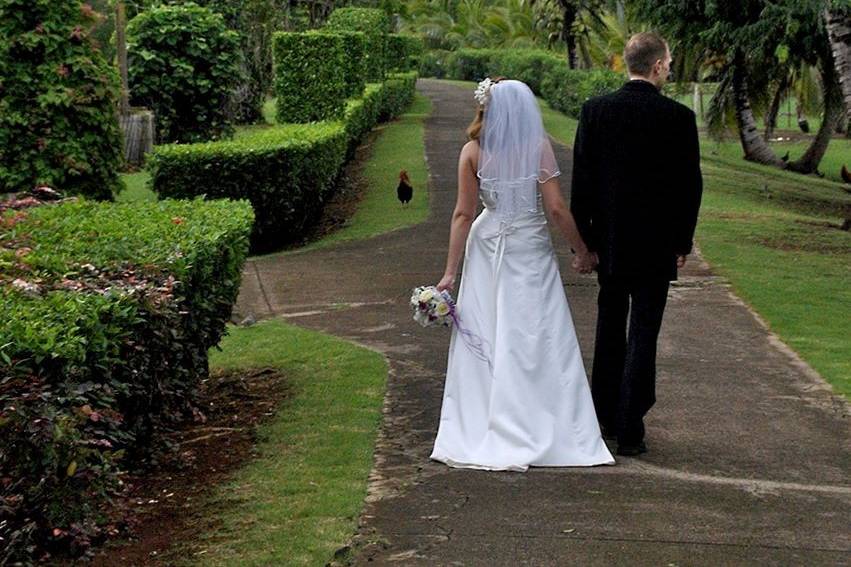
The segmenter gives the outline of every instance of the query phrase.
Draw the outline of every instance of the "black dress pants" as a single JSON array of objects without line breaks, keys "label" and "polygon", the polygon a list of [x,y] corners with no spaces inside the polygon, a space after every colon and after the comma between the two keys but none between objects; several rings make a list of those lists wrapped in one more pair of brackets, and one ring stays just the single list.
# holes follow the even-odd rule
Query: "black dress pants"
[{"label": "black dress pants", "polygon": [[643,419],[655,401],[656,349],[670,282],[662,279],[640,279],[609,277],[600,277],[600,286],[595,350],[592,374],[592,394],[598,419],[603,427],[617,433],[619,445],[636,445],[642,441],[645,433]]}]

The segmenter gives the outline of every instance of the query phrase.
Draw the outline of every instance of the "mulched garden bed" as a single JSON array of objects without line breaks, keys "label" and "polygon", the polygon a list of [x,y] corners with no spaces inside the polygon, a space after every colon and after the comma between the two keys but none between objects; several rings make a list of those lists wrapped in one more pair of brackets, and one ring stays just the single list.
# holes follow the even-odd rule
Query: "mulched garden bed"
[{"label": "mulched garden bed", "polygon": [[105,567],[157,565],[170,564],[169,557],[179,556],[188,544],[214,526],[207,499],[219,485],[228,480],[233,472],[252,458],[257,425],[274,415],[293,393],[284,376],[276,370],[268,368],[237,372],[215,372],[202,384],[198,405],[203,411],[203,417],[168,435],[167,442],[174,447],[150,472],[125,478],[129,488],[122,506],[127,513],[125,527],[126,539],[116,540],[97,552],[92,564]]}]

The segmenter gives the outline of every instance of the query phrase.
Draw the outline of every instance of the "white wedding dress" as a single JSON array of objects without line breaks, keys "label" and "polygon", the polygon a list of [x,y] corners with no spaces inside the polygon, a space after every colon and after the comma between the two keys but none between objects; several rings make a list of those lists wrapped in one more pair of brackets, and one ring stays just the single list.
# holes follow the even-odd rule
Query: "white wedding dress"
[{"label": "white wedding dress", "polygon": [[[601,436],[577,338],[543,210],[537,177],[526,181],[525,192],[536,201],[511,215],[510,221],[498,213],[500,193],[488,190],[486,178],[480,183],[479,196],[485,208],[472,225],[466,245],[464,267],[457,300],[457,312],[462,328],[480,339],[483,353],[470,348],[457,327],[453,327],[439,428],[431,458],[454,467],[493,470],[525,471],[529,466],[589,466],[615,463]],[[547,178],[559,174],[555,165]]]}]

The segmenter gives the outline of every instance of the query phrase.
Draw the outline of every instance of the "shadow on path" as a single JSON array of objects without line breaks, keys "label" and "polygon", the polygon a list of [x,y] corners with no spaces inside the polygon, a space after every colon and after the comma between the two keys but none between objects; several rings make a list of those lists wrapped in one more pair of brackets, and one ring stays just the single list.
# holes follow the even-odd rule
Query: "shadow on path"
[{"label": "shadow on path", "polygon": [[[443,329],[422,329],[410,320],[408,301],[412,287],[436,282],[443,271],[450,215],[454,206],[457,156],[474,109],[470,91],[435,81],[420,80],[419,90],[434,101],[434,111],[426,124],[426,150],[430,173],[431,214],[427,223],[381,236],[308,253],[250,259],[237,309],[260,318],[282,317],[302,326],[328,332],[373,348],[387,356],[391,367],[384,418],[359,535],[355,563],[422,565],[551,565],[674,564],[703,565],[760,563],[848,564],[851,553],[851,435],[847,403],[784,348],[701,260],[694,260],[671,291],[659,348],[657,404],[648,417],[648,454],[639,459],[620,458],[617,466],[588,469],[533,469],[524,474],[455,470],[428,460],[438,421],[449,336]],[[572,273],[564,239],[555,237],[562,273],[588,369],[593,348],[596,301],[596,279]],[[569,184],[569,152],[560,146],[556,153]]]}]

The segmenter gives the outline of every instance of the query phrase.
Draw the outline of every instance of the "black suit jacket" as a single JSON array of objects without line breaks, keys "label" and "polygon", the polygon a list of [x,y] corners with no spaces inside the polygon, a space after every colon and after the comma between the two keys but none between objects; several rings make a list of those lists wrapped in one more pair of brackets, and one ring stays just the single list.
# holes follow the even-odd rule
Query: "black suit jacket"
[{"label": "black suit jacket", "polygon": [[581,234],[590,248],[598,253],[600,261],[598,269],[601,277],[649,278],[675,280],[677,276],[676,256],[690,253],[702,194],[698,133],[694,113],[687,107],[663,95],[649,82],[633,80],[616,92],[591,99],[583,105],[575,141],[571,201],[571,209]]}]

